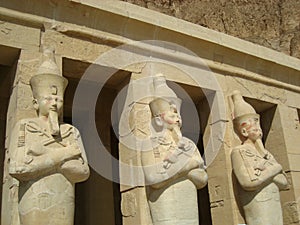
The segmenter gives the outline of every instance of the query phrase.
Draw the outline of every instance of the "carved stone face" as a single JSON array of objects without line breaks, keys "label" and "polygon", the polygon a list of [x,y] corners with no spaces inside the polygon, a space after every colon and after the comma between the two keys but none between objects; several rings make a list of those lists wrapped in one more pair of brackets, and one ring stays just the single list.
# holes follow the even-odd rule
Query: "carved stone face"
[{"label": "carved stone face", "polygon": [[255,118],[250,118],[245,121],[241,124],[242,130],[241,129],[242,134],[245,138],[249,139],[254,142],[259,139],[261,139],[263,134],[262,135],[262,130],[260,126],[260,123],[259,118],[253,117]]},{"label": "carved stone face", "polygon": [[181,116],[178,113],[175,105],[170,105],[170,110],[166,111],[165,112],[161,114],[161,118],[163,122],[164,127],[171,130],[176,127],[178,127],[180,128],[182,124]]},{"label": "carved stone face", "polygon": [[36,109],[38,109],[40,117],[41,116],[48,116],[50,111],[53,111],[58,113],[59,116],[62,111],[63,103],[63,98],[57,95],[45,95],[43,96],[42,96],[37,99],[36,100]]}]

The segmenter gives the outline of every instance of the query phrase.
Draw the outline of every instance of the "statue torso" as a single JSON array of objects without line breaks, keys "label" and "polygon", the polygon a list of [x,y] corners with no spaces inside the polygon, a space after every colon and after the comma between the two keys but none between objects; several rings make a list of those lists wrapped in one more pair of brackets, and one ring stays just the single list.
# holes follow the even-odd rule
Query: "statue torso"
[{"label": "statue torso", "polygon": [[[27,225],[32,224],[33,221],[38,219],[38,224],[51,225],[73,225],[74,209],[74,185],[61,173],[55,168],[50,168],[47,174],[37,178],[27,181],[20,182],[19,187],[19,209],[21,224]],[[77,130],[72,126],[68,124],[60,124],[61,133],[60,137],[55,138],[39,125],[39,119],[29,119],[21,121],[19,128],[18,147],[26,154],[25,163],[30,163],[34,158],[44,154],[47,148],[57,148],[65,146],[67,142],[73,143],[72,142],[76,141]],[[46,146],[46,148],[38,148],[40,145]]]},{"label": "statue torso", "polygon": [[[267,185],[254,191],[246,191],[239,185],[238,191],[241,204],[244,210],[247,224],[250,225],[259,225],[263,224],[268,225],[282,225],[282,214],[281,209],[279,189],[275,183],[272,182]],[[267,151],[268,157],[267,159],[263,157],[252,147],[248,145],[242,145],[236,148],[242,156],[243,162],[247,170],[250,180],[259,179],[260,175],[260,171],[258,167],[263,163],[266,167],[270,164],[277,163],[273,156]]]},{"label": "statue torso", "polygon": [[[182,177],[173,181],[167,185],[159,189],[148,188],[148,200],[153,222],[153,225],[198,225],[198,211],[197,190],[194,184],[186,177]],[[193,146],[188,152],[178,152],[176,162],[168,164],[164,159],[173,151],[176,151],[177,145],[173,139],[169,138],[162,138],[156,137],[153,139],[155,148],[154,147],[153,153],[156,160],[157,169],[157,173],[167,174],[165,176],[172,176],[176,173],[187,163],[189,158],[194,154],[199,154],[200,159],[201,157],[193,142],[185,137],[184,140],[190,142]]]}]

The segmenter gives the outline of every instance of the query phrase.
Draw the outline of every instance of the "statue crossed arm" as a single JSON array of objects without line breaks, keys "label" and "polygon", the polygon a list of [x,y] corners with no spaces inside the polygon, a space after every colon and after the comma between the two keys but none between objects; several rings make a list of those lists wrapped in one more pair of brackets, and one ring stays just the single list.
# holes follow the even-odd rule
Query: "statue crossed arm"
[{"label": "statue crossed arm", "polygon": [[[160,188],[167,185],[171,182],[181,177],[186,177],[191,180],[198,189],[203,188],[207,183],[207,175],[204,167],[204,163],[200,155],[196,146],[188,139],[184,137],[184,142],[182,148],[177,148],[172,151],[167,152],[163,158],[157,159],[155,153],[151,152],[146,152],[142,153],[142,162],[146,181],[154,188]],[[158,148],[153,151],[158,151],[160,155],[164,155],[163,152],[165,152],[164,145],[156,147]],[[192,143],[192,149],[186,150],[181,149],[188,146],[188,142]]]},{"label": "statue crossed arm", "polygon": [[285,176],[282,173],[282,166],[278,163],[276,161],[270,153],[268,153],[268,159],[266,159],[249,151],[245,150],[247,147],[251,149],[251,146],[244,146],[241,148],[238,147],[232,150],[231,156],[232,164],[234,173],[243,189],[247,191],[252,191],[257,190],[274,181],[276,181],[277,185],[282,189],[286,187],[287,183]]},{"label": "statue crossed arm", "polygon": [[[9,171],[11,175],[19,180],[25,181],[30,180],[59,171],[63,174],[72,182],[79,182],[85,180],[89,175],[89,169],[79,133],[75,128],[69,125],[61,125],[70,127],[68,134],[70,141],[63,140],[60,142],[55,140],[51,135],[43,134],[41,136],[41,132],[32,132],[32,123],[34,119],[23,120],[16,124],[11,137],[19,137],[12,139],[10,146],[13,151],[11,154]],[[25,137],[21,137],[23,133]]]},{"label": "statue crossed arm", "polygon": [[152,149],[141,152],[141,161],[146,183],[149,187],[146,188],[146,192],[153,225],[167,225],[182,224],[199,225],[198,209],[197,190],[206,186],[208,179],[203,160],[195,144],[189,139],[182,136],[181,127],[182,123],[180,113],[181,100],[176,95],[167,85],[165,77],[159,74],[154,77],[154,89],[157,95],[149,104],[152,119],[151,124],[152,133],[151,138]]},{"label": "statue crossed arm", "polygon": [[231,151],[231,159],[233,172],[238,181],[237,189],[235,190],[238,194],[235,196],[239,196],[239,204],[243,207],[246,223],[250,225],[273,224],[282,225],[283,223],[282,211],[279,191],[288,188],[288,182],[280,164],[275,159],[270,152],[266,150],[262,142],[262,130],[260,124],[260,115],[256,113],[253,107],[245,101],[239,92],[235,91],[233,94],[232,98],[234,105],[234,118],[233,123],[235,132],[239,137],[242,143]]},{"label": "statue crossed arm", "polygon": [[44,52],[48,59],[43,62],[38,71],[30,80],[30,84],[33,95],[33,106],[37,113],[37,117],[33,118],[23,119],[16,124],[11,134],[9,148],[9,171],[10,175],[19,181],[18,188],[18,218],[14,219],[23,225],[41,224],[62,225],[74,225],[75,183],[85,181],[89,175],[89,169],[85,152],[78,130],[70,124],[61,123],[63,104],[63,97],[65,89],[67,85],[67,80],[60,75],[59,70],[55,64],[53,52]]}]

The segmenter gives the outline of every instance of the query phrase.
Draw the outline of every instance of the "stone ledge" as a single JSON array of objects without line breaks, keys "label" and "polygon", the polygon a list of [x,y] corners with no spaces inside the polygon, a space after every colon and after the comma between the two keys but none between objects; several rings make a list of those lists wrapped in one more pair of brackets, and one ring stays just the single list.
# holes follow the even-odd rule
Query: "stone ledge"
[{"label": "stone ledge", "polygon": [[[83,8],[96,7],[96,12],[100,16],[112,14],[118,17],[120,21],[125,21],[122,26],[130,26],[130,23],[139,22],[140,28],[147,27],[159,27],[164,34],[172,37],[175,41],[181,37],[186,41],[193,42],[193,46],[200,53],[202,47],[208,46],[210,52],[204,61],[209,68],[218,73],[245,78],[266,84],[287,89],[299,93],[300,89],[296,82],[291,82],[292,79],[299,80],[300,60],[261,46],[256,45],[197,25],[146,9],[128,3],[117,1],[102,1],[101,4],[91,0],[67,0],[74,5],[81,3]],[[115,46],[132,42],[129,38],[123,37],[121,33],[110,33],[107,30],[103,31],[101,26],[93,30],[90,25],[82,26],[66,22],[56,21],[49,18],[34,15],[10,9],[0,7],[0,18],[11,22],[41,29],[50,29],[74,38],[83,39],[87,39],[96,44],[102,43]],[[212,54],[216,53],[231,57],[234,53],[236,56],[231,58],[235,61],[233,66],[230,62],[216,62]],[[186,54],[179,56],[174,58],[184,58],[184,61],[195,62],[195,57]],[[273,69],[261,73],[258,69],[259,65]],[[147,51],[153,51],[153,47],[144,45],[143,49]],[[250,64],[251,68],[244,68],[244,63],[249,61],[251,57]],[[157,19],[152,23],[150,22],[151,16]],[[281,79],[276,79],[277,75],[274,73],[279,73]],[[131,30],[133,37],[137,30]],[[220,53],[217,48],[222,48]],[[288,75],[288,79],[282,79]],[[220,43],[222,39],[224,43]]]},{"label": "stone ledge", "polygon": [[271,49],[248,42],[241,39],[224,34],[195,24],[160,13],[144,8],[125,2],[114,0],[102,0],[100,4],[98,0],[69,0],[69,1],[78,3],[109,12],[131,19],[140,21],[149,24],[160,27],[192,37],[210,42],[219,45],[250,55],[285,66],[298,70],[300,70],[300,60],[296,58],[289,56]]}]

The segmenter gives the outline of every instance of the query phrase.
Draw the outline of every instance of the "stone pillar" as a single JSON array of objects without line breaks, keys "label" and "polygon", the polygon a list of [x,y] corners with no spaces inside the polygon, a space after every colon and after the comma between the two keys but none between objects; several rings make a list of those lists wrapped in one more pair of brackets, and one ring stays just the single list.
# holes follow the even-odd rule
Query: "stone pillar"
[{"label": "stone pillar", "polygon": [[268,136],[266,138],[265,144],[266,148],[270,150],[274,156],[283,167],[283,169],[287,174],[290,184],[290,189],[287,191],[281,191],[281,200],[283,212],[284,225],[294,224],[298,224],[300,220],[299,212],[300,182],[299,184],[300,176],[300,167],[299,163],[300,159],[300,152],[299,148],[300,144],[300,138],[299,119],[298,114],[296,108],[289,107],[285,105],[279,104],[276,109]]},{"label": "stone pillar", "polygon": [[[129,173],[122,173],[122,166],[120,166],[121,198],[121,209],[123,220],[123,225],[130,225],[134,224],[145,225],[152,225],[151,218],[147,200],[145,187],[140,184],[138,180],[144,176],[142,171],[141,162],[141,152],[137,150],[141,147],[138,142],[132,142],[127,146],[122,143],[123,128],[121,127],[123,123],[128,124],[130,129],[132,129],[132,133],[135,137],[143,139],[150,135],[150,131],[148,125],[150,124],[151,114],[148,104],[149,100],[145,99],[140,99],[137,94],[139,91],[134,88],[148,88],[146,87],[135,87],[134,84],[128,88],[128,93],[124,108],[129,105],[134,104],[128,114],[128,119],[121,120],[119,129],[120,131],[119,157],[121,162],[130,167],[139,167],[139,169],[133,169]],[[131,77],[131,83],[140,78],[140,74],[135,74],[133,73]],[[132,101],[133,99],[139,99],[136,103]],[[128,185],[123,185],[125,180]]]},{"label": "stone pillar", "polygon": [[[4,166],[3,183],[2,200],[1,225],[18,225],[18,213],[17,209],[18,203],[18,181],[10,176],[8,173],[8,164],[9,158],[8,145],[10,138],[10,133],[15,124],[21,119],[32,117],[35,117],[35,111],[32,104],[32,94],[31,89],[29,83],[30,78],[37,70],[41,62],[42,56],[41,52],[36,51],[26,50],[22,50],[17,64],[17,68],[14,82],[10,98],[7,115],[6,137],[5,144],[5,150],[6,148]],[[61,69],[62,62],[61,57],[57,57],[56,60],[58,65]]]}]

